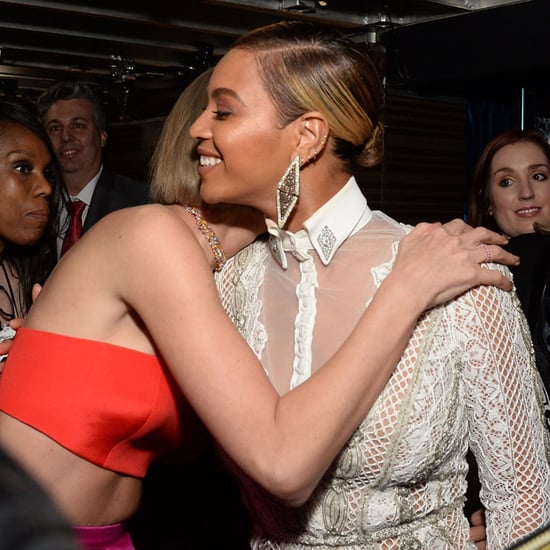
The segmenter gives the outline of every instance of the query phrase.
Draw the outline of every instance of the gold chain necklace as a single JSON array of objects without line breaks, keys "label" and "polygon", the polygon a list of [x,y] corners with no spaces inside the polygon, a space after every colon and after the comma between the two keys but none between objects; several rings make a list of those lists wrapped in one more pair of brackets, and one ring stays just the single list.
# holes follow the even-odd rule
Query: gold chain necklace
[{"label": "gold chain necklace", "polygon": [[197,226],[200,231],[205,237],[215,259],[215,264],[214,271],[217,272],[221,270],[227,260],[227,259],[219,239],[215,232],[202,216],[200,210],[194,207],[184,206],[185,210],[195,218]]}]

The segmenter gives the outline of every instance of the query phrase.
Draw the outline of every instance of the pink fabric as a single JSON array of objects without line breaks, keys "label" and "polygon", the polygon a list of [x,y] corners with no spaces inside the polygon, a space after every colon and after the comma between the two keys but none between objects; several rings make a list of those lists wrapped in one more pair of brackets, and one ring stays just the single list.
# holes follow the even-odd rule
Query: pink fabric
[{"label": "pink fabric", "polygon": [[110,525],[93,527],[74,527],[78,540],[84,550],[136,550],[128,533],[123,523]]}]

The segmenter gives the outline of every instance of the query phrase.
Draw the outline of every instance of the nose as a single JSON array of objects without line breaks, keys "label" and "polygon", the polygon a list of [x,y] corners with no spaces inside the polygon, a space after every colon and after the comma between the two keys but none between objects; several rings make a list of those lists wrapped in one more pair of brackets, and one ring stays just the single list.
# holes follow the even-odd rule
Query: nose
[{"label": "nose", "polygon": [[70,142],[72,139],[72,132],[70,127],[62,127],[61,131],[60,132],[61,141],[65,143]]},{"label": "nose", "polygon": [[35,196],[49,197],[53,191],[52,186],[50,182],[46,176],[42,173],[37,175],[34,184],[33,190]]},{"label": "nose", "polygon": [[199,116],[195,120],[192,124],[189,129],[189,134],[192,139],[206,139],[208,136],[208,130],[205,123],[207,118],[205,117],[206,111],[203,110]]},{"label": "nose", "polygon": [[533,198],[535,194],[533,188],[530,181],[526,180],[521,182],[519,190],[519,199],[522,200],[529,200]]}]

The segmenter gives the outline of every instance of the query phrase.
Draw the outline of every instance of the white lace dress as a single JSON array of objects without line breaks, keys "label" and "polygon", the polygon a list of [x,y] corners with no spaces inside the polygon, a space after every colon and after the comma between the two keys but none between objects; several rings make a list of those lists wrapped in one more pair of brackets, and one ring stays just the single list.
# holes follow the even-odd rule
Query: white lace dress
[{"label": "white lace dress", "polygon": [[[488,287],[473,289],[447,305],[432,309],[421,318],[394,374],[372,409],[333,464],[308,502],[300,508],[285,508],[249,480],[241,479],[244,496],[252,515],[254,534],[251,544],[256,549],[340,548],[405,549],[474,549],[463,509],[467,466],[465,454],[470,445],[477,459],[482,487],[481,499],[486,509],[488,550],[501,549],[550,520],[550,481],[548,433],[543,424],[541,383],[534,365],[528,329],[515,294]],[[379,212],[370,212],[353,191],[333,200],[333,206],[317,214],[308,236],[322,244],[308,254],[311,260],[299,261],[288,252],[286,270],[277,263],[266,241],[255,243],[232,259],[217,277],[222,301],[235,323],[256,353],[280,394],[307,378],[337,349],[353,327],[393,263],[399,241],[408,229]]]}]

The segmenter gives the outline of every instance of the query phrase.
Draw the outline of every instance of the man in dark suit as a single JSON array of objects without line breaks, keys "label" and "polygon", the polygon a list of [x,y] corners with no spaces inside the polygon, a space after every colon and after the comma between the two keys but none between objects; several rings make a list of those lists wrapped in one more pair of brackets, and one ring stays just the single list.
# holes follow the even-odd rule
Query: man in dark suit
[{"label": "man in dark suit", "polygon": [[149,187],[147,183],[134,180],[125,176],[114,174],[102,163],[102,151],[106,144],[108,138],[106,117],[99,99],[92,88],[78,81],[62,81],[53,85],[40,96],[37,103],[37,114],[45,127],[51,140],[59,162],[70,201],[67,208],[62,209],[60,223],[61,232],[58,243],[58,254],[61,256],[64,236],[72,224],[70,211],[72,203],[80,201],[84,203],[78,213],[83,233],[105,215],[121,208],[143,204],[149,202]]}]

